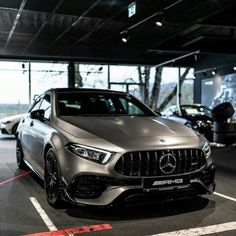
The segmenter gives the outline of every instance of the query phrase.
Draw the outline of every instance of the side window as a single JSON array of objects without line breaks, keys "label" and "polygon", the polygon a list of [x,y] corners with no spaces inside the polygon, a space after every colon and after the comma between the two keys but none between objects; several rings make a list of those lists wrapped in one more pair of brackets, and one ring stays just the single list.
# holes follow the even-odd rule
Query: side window
[{"label": "side window", "polygon": [[42,101],[40,108],[41,110],[42,108],[45,112],[45,116],[44,114],[45,119],[49,120],[50,118],[51,112],[51,108],[50,95],[48,94],[46,94]]},{"label": "side window", "polygon": [[39,109],[40,105],[42,101],[42,99],[37,99],[30,109],[29,110],[28,112],[31,112]]}]

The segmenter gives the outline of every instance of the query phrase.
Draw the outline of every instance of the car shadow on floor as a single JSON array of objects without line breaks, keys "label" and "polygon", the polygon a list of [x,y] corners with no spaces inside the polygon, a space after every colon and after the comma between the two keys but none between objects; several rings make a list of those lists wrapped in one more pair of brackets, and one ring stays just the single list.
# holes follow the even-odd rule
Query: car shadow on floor
[{"label": "car shadow on floor", "polygon": [[12,141],[16,140],[15,136],[11,135],[5,135],[7,136],[3,135],[0,135],[0,141],[11,141],[12,139]]},{"label": "car shadow on floor", "polygon": [[199,211],[203,209],[207,209],[214,212],[215,206],[215,202],[203,197],[194,197],[196,198],[175,201],[171,201],[157,204],[158,203],[152,204],[138,204],[130,206],[120,206],[108,208],[90,208],[83,206],[77,206],[69,205],[65,212],[71,217],[82,218],[97,220],[115,221],[120,220],[126,220],[141,219],[150,218],[163,217],[175,215],[179,215],[185,213]]}]

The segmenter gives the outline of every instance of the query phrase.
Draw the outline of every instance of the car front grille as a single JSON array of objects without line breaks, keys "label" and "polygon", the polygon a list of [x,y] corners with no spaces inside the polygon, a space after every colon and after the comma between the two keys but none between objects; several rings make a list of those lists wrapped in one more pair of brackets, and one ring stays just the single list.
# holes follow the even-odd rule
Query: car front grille
[{"label": "car front grille", "polygon": [[[202,169],[206,164],[206,159],[201,149],[180,149],[178,150],[164,150],[148,151],[132,152],[126,153],[120,157],[115,166],[115,171],[122,175],[127,176],[142,176],[146,177],[151,176],[161,176],[178,175],[196,172]],[[160,165],[160,158],[168,154],[170,154],[174,156],[176,160],[176,165],[172,173],[165,173],[161,170]]]}]

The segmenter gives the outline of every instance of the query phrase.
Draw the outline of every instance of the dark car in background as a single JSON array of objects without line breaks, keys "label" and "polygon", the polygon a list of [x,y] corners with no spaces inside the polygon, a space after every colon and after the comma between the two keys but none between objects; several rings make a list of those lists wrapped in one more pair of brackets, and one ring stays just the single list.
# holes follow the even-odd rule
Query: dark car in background
[{"label": "dark car in background", "polygon": [[22,119],[18,127],[16,152],[18,168],[29,167],[44,180],[47,199],[49,204],[53,206],[59,206],[62,200],[67,200],[79,204],[103,206],[110,205],[120,201],[128,203],[134,201],[142,202],[154,200],[155,201],[200,195],[213,192],[215,186],[214,182],[215,168],[211,156],[211,151],[209,143],[202,135],[174,121],[158,116],[149,108],[131,95],[121,92],[106,90],[80,89],[52,89],[37,98],[25,118]]},{"label": "dark car in background", "polygon": [[211,113],[211,109],[203,105],[199,104],[191,104],[187,105],[182,105],[178,108],[176,105],[168,107],[163,113],[162,111],[162,115],[167,117],[172,120],[174,120],[189,127],[190,127],[195,130],[204,135],[209,141],[213,141],[213,121]]}]

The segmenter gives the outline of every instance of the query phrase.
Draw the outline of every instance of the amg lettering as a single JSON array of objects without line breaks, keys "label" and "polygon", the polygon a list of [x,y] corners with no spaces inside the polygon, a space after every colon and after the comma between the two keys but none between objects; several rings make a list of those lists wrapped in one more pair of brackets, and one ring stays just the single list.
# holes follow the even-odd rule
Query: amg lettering
[{"label": "amg lettering", "polygon": [[183,179],[176,179],[174,180],[166,180],[154,181],[153,186],[159,186],[166,185],[181,184],[183,183]]}]

